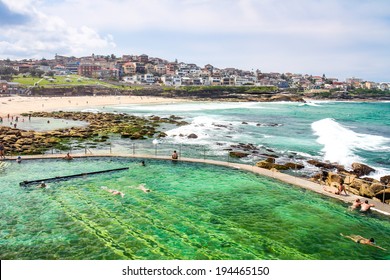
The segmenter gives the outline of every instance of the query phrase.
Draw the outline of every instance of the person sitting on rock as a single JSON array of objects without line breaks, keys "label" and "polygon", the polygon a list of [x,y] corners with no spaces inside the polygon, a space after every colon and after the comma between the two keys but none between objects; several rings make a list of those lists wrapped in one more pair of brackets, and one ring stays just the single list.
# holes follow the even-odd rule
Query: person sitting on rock
[{"label": "person sitting on rock", "polygon": [[172,159],[175,160],[179,159],[178,158],[178,155],[175,149],[172,155]]},{"label": "person sitting on rock", "polygon": [[361,204],[361,208],[360,210],[361,212],[365,212],[369,211],[371,207],[375,207],[375,205],[373,204],[369,204],[368,200],[365,200],[365,202]]},{"label": "person sitting on rock", "polygon": [[329,189],[325,187],[323,187],[323,190],[330,193],[338,195],[340,195],[340,193],[339,189],[335,189],[335,191],[332,187],[332,189]]},{"label": "person sitting on rock", "polygon": [[345,195],[348,195],[346,191],[346,189],[344,185],[342,184],[344,183],[340,183],[339,188],[338,186],[338,191],[341,196],[342,191],[343,192],[344,190]]}]

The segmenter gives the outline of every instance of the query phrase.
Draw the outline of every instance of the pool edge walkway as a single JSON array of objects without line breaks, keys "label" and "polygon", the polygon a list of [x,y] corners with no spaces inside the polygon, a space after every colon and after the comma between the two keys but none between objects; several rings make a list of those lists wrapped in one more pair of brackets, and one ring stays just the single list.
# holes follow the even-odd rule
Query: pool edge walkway
[{"label": "pool edge walkway", "polygon": [[[273,171],[255,166],[240,163],[236,163],[213,160],[206,159],[186,158],[181,158],[177,161],[200,163],[223,166],[247,171],[264,176],[276,179],[285,183],[300,187],[350,204],[358,198],[368,201],[376,206],[370,209],[389,216],[390,216],[390,205],[368,198],[352,194],[346,195],[338,195],[324,191],[323,189],[324,185],[302,178],[296,177],[291,175]],[[73,155],[74,158],[101,157],[111,157],[134,158],[144,159],[165,160],[172,160],[171,157],[163,156],[140,155],[128,154],[117,154],[111,153],[109,154],[85,154],[81,155],[77,154]],[[37,155],[23,156],[23,160],[40,159],[60,159],[65,156],[56,154],[54,155]],[[4,160],[15,160],[17,157],[8,157]]]}]

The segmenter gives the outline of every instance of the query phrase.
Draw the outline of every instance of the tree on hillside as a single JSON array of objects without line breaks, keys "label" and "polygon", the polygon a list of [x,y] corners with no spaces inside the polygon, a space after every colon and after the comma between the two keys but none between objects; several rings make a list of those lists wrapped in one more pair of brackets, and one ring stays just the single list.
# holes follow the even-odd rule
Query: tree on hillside
[{"label": "tree on hillside", "polygon": [[11,67],[0,67],[0,76],[2,80],[11,81],[13,77],[13,75],[16,75],[17,73],[17,71]]},{"label": "tree on hillside", "polygon": [[31,70],[30,68],[30,72],[31,76],[36,77],[41,77],[44,73],[45,72],[39,69],[32,68]]}]

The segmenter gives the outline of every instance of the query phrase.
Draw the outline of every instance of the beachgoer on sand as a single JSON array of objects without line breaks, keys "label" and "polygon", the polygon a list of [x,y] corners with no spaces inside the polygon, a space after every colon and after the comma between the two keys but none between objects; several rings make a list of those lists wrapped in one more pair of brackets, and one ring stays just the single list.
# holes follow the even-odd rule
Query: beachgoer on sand
[{"label": "beachgoer on sand", "polygon": [[371,207],[375,207],[375,205],[373,204],[369,204],[368,200],[365,200],[365,202],[361,204],[361,208],[360,210],[361,212],[365,212],[369,211]]},{"label": "beachgoer on sand", "polygon": [[340,235],[346,238],[350,239],[355,242],[359,244],[369,245],[383,250],[387,250],[386,249],[379,246],[375,244],[375,242],[374,238],[372,238],[368,239],[363,237],[359,235],[350,235],[350,236],[340,233]]}]

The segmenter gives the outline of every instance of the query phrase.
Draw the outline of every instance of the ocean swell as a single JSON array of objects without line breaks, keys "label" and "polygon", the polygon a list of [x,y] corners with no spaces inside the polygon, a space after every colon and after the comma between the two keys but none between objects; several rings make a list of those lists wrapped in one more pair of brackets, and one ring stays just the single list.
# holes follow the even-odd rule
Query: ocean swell
[{"label": "ocean swell", "polygon": [[330,118],[326,118],[312,123],[311,127],[317,137],[318,137],[316,141],[323,146],[322,150],[324,159],[328,161],[341,164],[348,168],[349,168],[353,162],[360,162],[364,163],[364,159],[360,158],[355,152],[358,150],[371,151],[389,151],[390,139],[380,136],[358,133],[344,126]]}]

